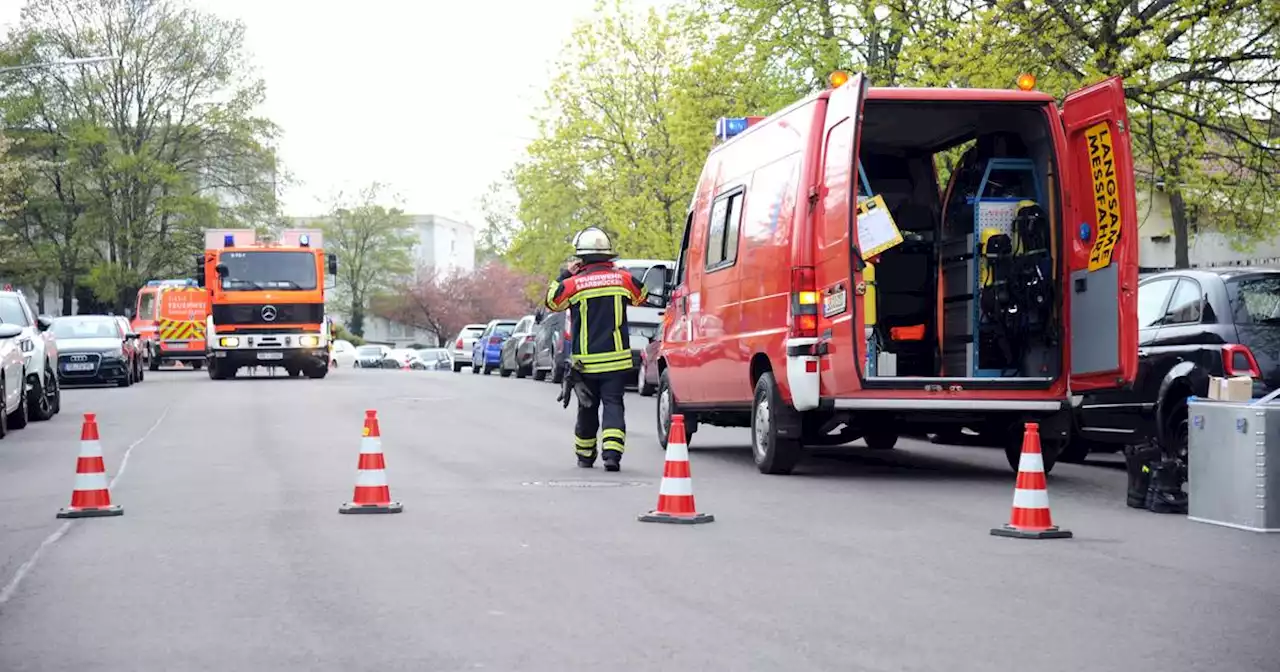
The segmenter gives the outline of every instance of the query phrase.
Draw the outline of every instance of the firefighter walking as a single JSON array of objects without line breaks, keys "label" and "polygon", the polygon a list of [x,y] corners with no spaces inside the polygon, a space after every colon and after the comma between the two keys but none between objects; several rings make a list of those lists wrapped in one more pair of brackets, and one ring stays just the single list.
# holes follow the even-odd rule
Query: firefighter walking
[{"label": "firefighter walking", "polygon": [[640,306],[646,301],[646,291],[627,270],[617,268],[611,261],[617,257],[606,232],[592,226],[578,233],[574,240],[575,258],[551,285],[545,301],[547,308],[553,311],[570,310],[571,320],[570,367],[566,370],[565,387],[561,399],[567,407],[569,389],[578,396],[578,410],[575,428],[575,449],[579,467],[593,468],[597,457],[597,432],[606,471],[618,471],[626,440],[625,427],[624,391],[633,367],[627,312],[628,305]]}]

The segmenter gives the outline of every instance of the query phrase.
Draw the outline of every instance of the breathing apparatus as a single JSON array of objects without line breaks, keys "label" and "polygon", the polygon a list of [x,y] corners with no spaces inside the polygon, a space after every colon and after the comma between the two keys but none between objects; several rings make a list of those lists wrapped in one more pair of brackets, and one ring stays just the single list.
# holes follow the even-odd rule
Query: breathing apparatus
[{"label": "breathing apparatus", "polygon": [[981,234],[980,303],[981,321],[994,327],[996,341],[1007,367],[1016,369],[1033,340],[1052,341],[1054,330],[1045,328],[1052,319],[1054,306],[1053,265],[1048,217],[1035,201],[1023,200],[1018,203],[1010,234],[994,229],[986,229]]}]

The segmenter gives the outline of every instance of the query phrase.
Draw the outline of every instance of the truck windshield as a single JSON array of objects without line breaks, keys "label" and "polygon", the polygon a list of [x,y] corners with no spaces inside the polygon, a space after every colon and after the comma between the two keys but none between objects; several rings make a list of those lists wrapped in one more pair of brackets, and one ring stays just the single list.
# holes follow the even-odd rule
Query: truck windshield
[{"label": "truck windshield", "polygon": [[312,290],[317,288],[317,278],[315,257],[312,253],[299,251],[238,251],[221,253],[219,263],[227,266],[227,272],[221,283],[223,291],[248,291],[269,289]]}]

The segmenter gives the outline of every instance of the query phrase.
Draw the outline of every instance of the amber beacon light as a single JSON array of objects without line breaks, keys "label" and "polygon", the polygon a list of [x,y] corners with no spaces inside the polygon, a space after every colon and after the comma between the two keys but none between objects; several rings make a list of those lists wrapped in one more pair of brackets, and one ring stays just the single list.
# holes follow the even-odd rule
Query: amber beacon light
[{"label": "amber beacon light", "polygon": [[1030,91],[1034,89],[1036,84],[1036,79],[1034,75],[1029,73],[1023,73],[1017,77],[1016,84],[1017,88],[1024,91]]},{"label": "amber beacon light", "polygon": [[829,82],[832,88],[837,88],[843,85],[849,81],[850,76],[847,72],[840,70],[832,72],[829,76]]}]

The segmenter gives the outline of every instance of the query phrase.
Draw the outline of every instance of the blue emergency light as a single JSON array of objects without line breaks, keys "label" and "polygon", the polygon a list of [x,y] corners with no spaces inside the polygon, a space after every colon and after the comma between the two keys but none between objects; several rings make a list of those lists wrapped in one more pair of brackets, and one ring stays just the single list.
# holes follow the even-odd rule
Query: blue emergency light
[{"label": "blue emergency light", "polygon": [[234,247],[234,234],[226,234],[224,237],[224,247]]},{"label": "blue emergency light", "polygon": [[299,238],[299,243],[301,247],[309,247],[310,241],[308,234],[301,234]]},{"label": "blue emergency light", "polygon": [[723,117],[717,120],[716,131],[716,136],[718,140],[724,141],[734,137],[740,134],[752,126],[757,122],[763,119],[763,117]]}]

